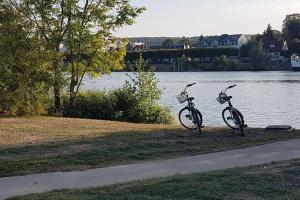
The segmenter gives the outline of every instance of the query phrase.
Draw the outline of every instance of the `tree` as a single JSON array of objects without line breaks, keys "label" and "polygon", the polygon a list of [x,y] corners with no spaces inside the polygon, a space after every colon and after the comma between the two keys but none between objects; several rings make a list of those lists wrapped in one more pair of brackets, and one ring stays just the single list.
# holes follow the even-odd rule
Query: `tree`
[{"label": "tree", "polygon": [[39,37],[31,32],[33,25],[31,22],[23,22],[20,18],[19,14],[14,11],[9,4],[0,4],[0,49],[3,49],[0,52],[0,75],[0,113],[4,113],[8,115],[14,115],[35,114],[45,112],[48,107],[48,96],[50,79],[50,75],[48,72],[49,66],[47,62],[45,62],[48,58],[48,54],[40,49],[41,43]]},{"label": "tree", "polygon": [[270,46],[273,45],[277,46],[277,50],[279,46],[279,45],[283,45],[284,42],[282,36],[281,32],[277,30],[273,30],[272,26],[269,23],[266,29],[261,36],[257,39],[261,41],[263,46],[263,50],[267,50],[268,51],[270,50]]},{"label": "tree", "polygon": [[267,41],[269,41],[269,42],[274,40],[274,31],[269,23],[267,26],[267,28],[263,33],[263,39]]},{"label": "tree", "polygon": [[250,41],[248,42],[249,46],[248,52],[248,56],[252,65],[253,65],[255,69],[258,67],[258,64],[262,63],[264,59],[264,55],[262,49],[262,43],[259,38],[259,36],[255,36],[257,37],[252,37]]},{"label": "tree", "polygon": [[294,39],[300,39],[300,14],[290,14],[292,15],[287,15],[284,21],[283,22],[283,27],[282,32],[284,37],[288,42]]},{"label": "tree", "polygon": [[173,47],[173,40],[169,38],[167,39],[166,40],[162,42],[162,47],[166,49],[169,49],[172,45]]},{"label": "tree", "polygon": [[198,40],[198,42],[202,42],[205,38],[202,34],[201,35]]},{"label": "tree", "polygon": [[287,42],[289,47],[289,50],[292,51],[297,52],[298,49],[300,49],[300,46],[297,45],[300,45],[296,42],[294,42],[298,39],[300,39],[300,14],[290,14],[292,15],[287,15],[283,23],[283,27],[282,31],[284,38]]},{"label": "tree", "polygon": [[192,43],[189,38],[185,37],[181,37],[183,38],[179,41],[179,44],[184,45],[186,47],[188,47],[192,45]]},{"label": "tree", "polygon": [[292,52],[300,54],[300,41],[297,37],[296,39],[293,39],[293,40],[289,42],[289,48]]},{"label": "tree", "polygon": [[[54,55],[52,61],[52,73],[54,78],[53,87],[56,112],[61,112],[61,101],[60,94],[65,82],[69,88],[70,100],[71,106],[74,105],[75,99],[85,74],[91,77],[96,77],[100,75],[109,73],[113,70],[122,69],[122,61],[125,54],[125,49],[121,42],[119,47],[115,48],[117,41],[112,33],[117,29],[123,26],[132,24],[134,20],[144,9],[143,7],[135,7],[131,6],[128,0],[120,0],[116,1],[108,0],[51,0],[47,1],[41,0],[4,0],[12,5],[23,16],[23,20],[31,21],[34,25],[33,32],[38,32],[43,40],[45,51],[50,52]],[[60,51],[62,46],[64,47],[64,52]],[[66,70],[63,64],[67,65]],[[67,62],[64,62],[68,56]]]}]

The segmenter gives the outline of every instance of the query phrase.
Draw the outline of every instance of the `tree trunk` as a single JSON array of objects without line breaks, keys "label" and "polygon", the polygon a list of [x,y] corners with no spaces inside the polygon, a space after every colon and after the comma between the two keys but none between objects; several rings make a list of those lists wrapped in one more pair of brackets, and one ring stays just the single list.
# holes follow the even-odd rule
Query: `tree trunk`
[{"label": "tree trunk", "polygon": [[78,78],[75,68],[74,62],[72,62],[71,69],[71,74],[72,72],[71,76],[70,91],[69,90],[70,94],[69,104],[70,108],[70,114],[73,115],[75,114],[76,98],[76,93],[75,89],[78,83]]},{"label": "tree trunk", "polygon": [[61,115],[62,111],[61,104],[61,79],[62,79],[60,70],[59,69],[59,63],[60,62],[56,61],[53,63],[54,81],[54,106],[55,106],[54,110],[54,114],[59,115]]},{"label": "tree trunk", "polygon": [[69,101],[70,107],[73,111],[75,108],[75,103],[76,95],[75,88],[77,84],[77,82],[72,76],[70,87],[70,97]]}]

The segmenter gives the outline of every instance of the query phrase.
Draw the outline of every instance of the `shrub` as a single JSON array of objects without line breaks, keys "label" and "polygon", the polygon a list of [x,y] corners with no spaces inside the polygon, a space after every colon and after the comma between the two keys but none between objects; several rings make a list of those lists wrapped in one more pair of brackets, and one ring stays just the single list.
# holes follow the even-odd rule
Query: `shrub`
[{"label": "shrub", "polygon": [[133,74],[123,87],[109,92],[93,91],[88,91],[79,93],[76,99],[75,108],[73,112],[70,108],[67,98],[65,98],[63,109],[64,109],[64,116],[73,117],[96,119],[112,120],[125,121],[139,123],[166,124],[173,122],[173,117],[169,108],[158,104],[157,102],[160,98],[161,92],[157,85],[158,81],[155,77],[155,73],[150,71],[144,72],[145,68],[143,66],[145,65],[144,60],[140,58],[134,67],[139,71]]},{"label": "shrub", "polygon": [[229,48],[194,48],[192,49],[184,49],[164,50],[155,50],[143,51],[142,53],[138,52],[130,52],[126,54],[125,60],[130,62],[138,60],[140,55],[141,54],[143,58],[147,60],[151,60],[155,63],[166,58],[168,59],[175,58],[179,58],[183,55],[184,55],[191,58],[212,57],[219,57],[223,55],[226,55],[227,57],[234,56],[238,56],[239,54],[239,49]]},{"label": "shrub", "polygon": [[221,55],[223,56],[218,57],[213,61],[213,65],[216,66],[226,66],[228,65],[230,61],[226,55]]},{"label": "shrub", "polygon": [[50,67],[47,62],[49,54],[41,50],[41,41],[38,35],[32,34],[30,23],[21,21],[17,13],[9,7],[3,6],[0,10],[0,58],[0,115],[17,116],[27,115],[46,114],[50,101],[49,92],[51,85],[51,75],[48,70]]}]

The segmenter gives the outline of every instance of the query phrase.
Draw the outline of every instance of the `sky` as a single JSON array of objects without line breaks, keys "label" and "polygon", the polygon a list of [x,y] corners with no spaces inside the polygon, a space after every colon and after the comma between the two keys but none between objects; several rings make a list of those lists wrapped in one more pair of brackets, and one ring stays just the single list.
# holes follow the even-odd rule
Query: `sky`
[{"label": "sky", "polygon": [[116,35],[122,37],[170,37],[175,36],[179,37],[186,36],[213,35],[242,33],[243,34],[251,34],[262,33],[269,22],[274,29],[281,30],[283,20],[287,14],[300,13],[300,0],[131,0],[131,4],[137,6],[145,6],[147,10],[137,18],[135,24],[131,26],[127,26],[118,31]]}]

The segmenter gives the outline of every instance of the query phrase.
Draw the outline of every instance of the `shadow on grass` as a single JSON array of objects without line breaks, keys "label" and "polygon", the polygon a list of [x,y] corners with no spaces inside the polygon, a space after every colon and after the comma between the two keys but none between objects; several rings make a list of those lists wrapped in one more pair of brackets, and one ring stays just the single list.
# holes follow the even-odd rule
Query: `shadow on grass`
[{"label": "shadow on grass", "polygon": [[20,147],[7,147],[0,149],[0,177],[38,173],[60,171],[83,170],[94,168],[142,162],[148,160],[156,160],[203,154],[253,146],[277,141],[300,138],[300,131],[285,133],[280,132],[274,133],[266,132],[261,129],[248,129],[245,138],[231,136],[231,130],[223,128],[206,128],[203,135],[199,137],[183,129],[164,129],[153,132],[121,132],[108,134],[100,137],[90,138],[84,138],[31,145],[27,145]]}]

